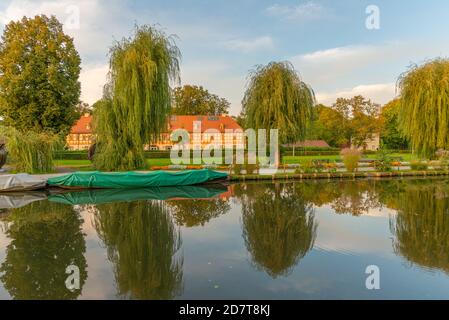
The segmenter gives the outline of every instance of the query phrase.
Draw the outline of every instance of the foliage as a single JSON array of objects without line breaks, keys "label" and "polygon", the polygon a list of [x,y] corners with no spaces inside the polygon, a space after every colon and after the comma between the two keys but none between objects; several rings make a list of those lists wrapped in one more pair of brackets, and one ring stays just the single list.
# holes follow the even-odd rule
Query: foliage
[{"label": "foliage", "polygon": [[392,168],[392,164],[393,160],[388,151],[382,148],[378,150],[374,164],[375,169],[378,171],[385,172],[390,172]]},{"label": "foliage", "polygon": [[256,164],[246,164],[245,167],[246,174],[247,174],[251,175],[256,173],[258,169],[258,165]]},{"label": "foliage", "polygon": [[305,138],[307,124],[311,116],[312,109],[315,103],[315,97],[312,89],[302,81],[290,62],[272,62],[264,66],[258,66],[249,75],[249,83],[242,102],[243,106],[243,112],[246,118],[246,127],[256,129],[279,129],[279,142],[282,143],[296,142]]},{"label": "foliage", "polygon": [[186,85],[184,86],[175,88],[173,95],[174,95],[174,100],[172,114],[177,115],[220,115],[229,113],[230,104],[227,100],[209,92],[201,86]]},{"label": "foliage", "polygon": [[24,133],[13,128],[6,128],[2,127],[0,130],[0,135],[6,137],[6,146],[10,157],[10,161],[18,172],[35,173],[48,173],[54,171],[53,162],[54,151],[60,142],[60,136],[49,133],[38,133],[31,131]]},{"label": "foliage", "polygon": [[4,120],[5,125],[14,127],[20,130],[48,131],[66,134],[78,117],[76,107],[79,101],[80,89],[79,77],[81,60],[74,46],[73,39],[64,33],[62,24],[53,16],[40,15],[33,18],[24,17],[21,21],[11,22],[5,27],[0,46],[0,112]]},{"label": "foliage", "polygon": [[300,162],[300,166],[296,171],[296,173],[314,173],[315,171],[314,164],[313,160],[307,159]]},{"label": "foliage", "polygon": [[414,65],[399,78],[399,87],[401,95],[400,103],[399,124],[404,135],[409,138],[413,150],[422,156],[430,157],[434,156],[436,150],[440,149],[449,149],[449,60],[440,58],[428,62],[421,66]]},{"label": "foliage", "polygon": [[[85,255],[86,247],[81,225],[83,221],[79,214],[71,206],[45,201],[39,201],[18,209],[14,209],[6,219],[7,225],[6,234],[11,240],[7,247],[5,259],[0,268],[0,280],[13,299],[28,300],[38,300],[47,299],[51,300],[76,299],[81,294],[83,286],[87,278],[87,265]],[[80,290],[69,291],[65,284],[67,278],[66,269],[70,265],[76,265],[80,271]]]},{"label": "foliage", "polygon": [[411,161],[410,164],[411,170],[417,171],[421,171],[429,169],[428,168],[428,164],[424,162],[420,161]]},{"label": "foliage", "polygon": [[175,200],[167,201],[168,206],[171,208],[171,212],[177,225],[188,227],[203,226],[212,219],[225,214],[230,211],[230,205],[228,202],[221,199],[187,199],[185,200]]},{"label": "foliage", "polygon": [[284,275],[288,275],[303,257],[313,248],[317,229],[313,208],[300,197],[295,196],[292,185],[262,185],[249,185],[252,190],[245,194],[250,195],[241,197],[242,207],[243,238],[254,265],[264,271],[273,278]]},{"label": "foliage", "polygon": [[348,172],[353,172],[357,170],[358,166],[358,162],[360,161],[361,155],[359,151],[355,149],[346,148],[341,151],[341,155],[343,159],[343,162]]},{"label": "foliage", "polygon": [[166,128],[166,121],[171,109],[171,103],[170,80],[178,80],[180,53],[172,38],[152,27],[144,26],[135,28],[134,36],[116,43],[111,50],[109,83],[106,87],[103,101],[94,107],[94,127],[97,137],[97,146],[94,164],[98,169],[109,170],[131,170],[145,167],[143,145],[157,140]]},{"label": "foliage", "polygon": [[114,263],[114,271],[119,296],[135,299],[161,299],[165,300],[172,299],[182,292],[182,275],[183,258],[174,257],[181,247],[182,243],[179,231],[175,227],[166,203],[155,201],[134,201],[96,205],[94,226],[108,250],[108,259]]},{"label": "foliage", "polygon": [[359,95],[349,99],[339,97],[332,107],[336,111],[343,116],[344,119],[340,125],[346,128],[346,132],[350,135],[348,137],[354,146],[366,148],[366,140],[373,137],[374,134],[378,134],[380,125],[379,118],[380,105],[374,103],[370,100]]},{"label": "foliage", "polygon": [[345,119],[343,114],[332,108],[322,105],[318,105],[313,110],[313,120],[308,129],[307,135],[307,139],[314,140],[323,140],[333,147],[339,147],[348,144],[350,139],[349,122]]},{"label": "foliage", "polygon": [[395,236],[393,245],[394,251],[412,263],[426,268],[439,269],[449,275],[449,214],[449,202],[448,185],[446,181],[439,182],[431,181],[419,181],[419,183],[409,184],[404,191],[396,195],[396,202],[398,214],[393,216],[390,223],[392,232]]},{"label": "foliage", "polygon": [[396,150],[403,150],[408,149],[408,143],[407,139],[403,137],[399,129],[398,117],[400,110],[400,99],[394,99],[388,103],[382,108],[380,116],[381,130],[381,143],[383,148],[391,149]]}]

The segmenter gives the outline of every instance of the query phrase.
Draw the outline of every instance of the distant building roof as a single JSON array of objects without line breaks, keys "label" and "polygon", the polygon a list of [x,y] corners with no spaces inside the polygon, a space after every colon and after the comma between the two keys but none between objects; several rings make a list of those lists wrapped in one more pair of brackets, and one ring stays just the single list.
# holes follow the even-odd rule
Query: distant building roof
[{"label": "distant building roof", "polygon": [[74,134],[88,134],[92,133],[91,123],[92,121],[92,117],[91,115],[86,113],[79,119],[71,129],[71,133]]},{"label": "distant building roof", "polygon": [[284,146],[289,147],[299,147],[297,148],[306,147],[327,148],[329,148],[330,147],[326,141],[322,140],[305,140],[305,141],[292,144],[287,144]]},{"label": "distant building roof", "polygon": [[[177,115],[175,116],[170,116],[169,121],[169,130],[173,131],[177,129],[184,129],[191,133],[194,131],[194,122],[201,122],[201,132],[211,129],[215,129],[223,133],[227,129],[237,130],[241,128],[233,118],[229,116],[193,116]],[[72,128],[71,131],[72,134],[88,134],[92,133],[92,129],[91,125],[92,121],[92,116],[89,114],[85,114],[78,120]]]},{"label": "distant building roof", "polygon": [[172,131],[179,129],[183,129],[190,133],[194,132],[194,122],[201,122],[201,132],[211,129],[215,129],[223,133],[228,129],[237,130],[241,128],[236,121],[232,117],[228,116],[202,116],[180,115],[174,115],[170,117],[169,124],[169,130]]}]

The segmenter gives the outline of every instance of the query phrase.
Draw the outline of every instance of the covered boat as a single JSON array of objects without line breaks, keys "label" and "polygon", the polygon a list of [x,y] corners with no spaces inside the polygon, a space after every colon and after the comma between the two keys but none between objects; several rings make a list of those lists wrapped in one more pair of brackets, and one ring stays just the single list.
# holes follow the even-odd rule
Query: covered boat
[{"label": "covered boat", "polygon": [[157,187],[180,186],[187,186],[207,183],[227,179],[228,174],[207,169],[197,170],[175,172],[157,171],[147,173],[131,172],[106,173],[102,172],[78,172],[58,177],[50,178],[47,182],[49,186],[55,186],[55,187],[84,189],[89,188],[112,189],[138,188]]},{"label": "covered boat", "polygon": [[30,174],[11,174],[9,175],[0,175],[0,192],[8,192],[29,191],[43,189],[46,187],[47,181],[46,179],[29,175]]}]

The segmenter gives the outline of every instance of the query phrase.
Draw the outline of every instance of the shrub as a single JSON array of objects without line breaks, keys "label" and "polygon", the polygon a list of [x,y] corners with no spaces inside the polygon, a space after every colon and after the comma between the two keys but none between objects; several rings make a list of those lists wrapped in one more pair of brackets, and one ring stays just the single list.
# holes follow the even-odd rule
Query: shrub
[{"label": "shrub", "polygon": [[355,172],[358,167],[358,163],[361,157],[361,155],[359,151],[355,149],[346,148],[341,151],[341,155],[343,159],[343,162],[348,172]]},{"label": "shrub", "polygon": [[252,174],[256,173],[258,167],[257,164],[246,164],[245,167],[246,174],[252,175]]},{"label": "shrub", "polygon": [[415,171],[426,170],[428,169],[428,167],[427,163],[420,161],[412,161],[410,164],[411,169]]},{"label": "shrub", "polygon": [[6,137],[6,147],[11,158],[11,162],[16,171],[30,173],[48,173],[54,171],[53,160],[54,149],[60,144],[60,138],[54,134],[42,133],[37,133],[32,131],[22,132],[9,127],[1,129],[1,134]]},{"label": "shrub", "polygon": [[392,167],[392,163],[393,159],[392,158],[386,150],[382,149],[381,149],[377,152],[376,159],[374,162],[374,166],[377,171],[386,172],[387,172],[391,171]]},{"label": "shrub", "polygon": [[235,164],[232,166],[234,174],[237,175],[241,175],[243,167],[243,165],[241,164]]},{"label": "shrub", "polygon": [[296,171],[296,173],[313,173],[315,172],[314,165],[313,161],[309,160],[303,160],[305,161],[301,161],[300,166]]},{"label": "shrub", "polygon": [[337,171],[337,164],[334,162],[329,162],[324,164],[325,169],[330,173],[336,173]]}]

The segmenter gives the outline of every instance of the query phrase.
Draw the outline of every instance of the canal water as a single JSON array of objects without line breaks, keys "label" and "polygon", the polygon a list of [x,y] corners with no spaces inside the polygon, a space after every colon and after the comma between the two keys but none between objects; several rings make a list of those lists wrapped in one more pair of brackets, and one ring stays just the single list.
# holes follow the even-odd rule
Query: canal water
[{"label": "canal water", "polygon": [[318,181],[280,183],[247,183],[224,186],[168,188],[123,191],[103,190],[57,194],[43,193],[14,194],[0,197],[0,299],[418,299],[449,298],[449,179],[393,179],[392,180]]}]

